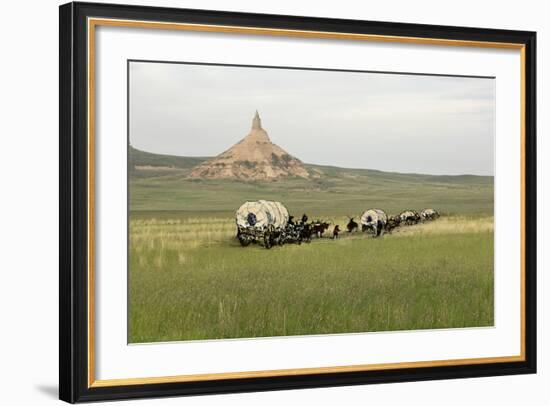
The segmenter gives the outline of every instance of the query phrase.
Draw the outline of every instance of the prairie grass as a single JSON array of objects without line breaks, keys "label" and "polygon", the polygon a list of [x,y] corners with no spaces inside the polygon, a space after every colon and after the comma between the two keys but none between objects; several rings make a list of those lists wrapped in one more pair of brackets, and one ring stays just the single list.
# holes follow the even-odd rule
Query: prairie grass
[{"label": "prairie grass", "polygon": [[459,234],[482,233],[493,232],[494,226],[493,217],[480,217],[458,216],[444,217],[437,219],[437,221],[430,221],[411,226],[400,227],[395,234],[401,237],[420,236],[450,234]]},{"label": "prairie grass", "polygon": [[[287,245],[269,250],[256,246],[241,247],[235,237],[235,223],[230,216],[195,215],[177,213],[149,214],[131,215],[130,226],[129,302],[129,339],[131,343],[184,340],[273,336],[489,326],[493,325],[493,217],[480,215],[445,216],[434,222],[400,228],[375,240],[362,233],[342,233],[339,239],[316,239],[311,244]],[[345,215],[320,216],[344,229],[347,219]]]}]

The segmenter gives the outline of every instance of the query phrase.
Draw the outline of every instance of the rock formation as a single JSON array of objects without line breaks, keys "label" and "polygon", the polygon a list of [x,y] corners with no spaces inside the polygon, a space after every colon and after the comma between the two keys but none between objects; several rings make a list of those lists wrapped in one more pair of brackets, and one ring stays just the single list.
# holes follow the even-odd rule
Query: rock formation
[{"label": "rock formation", "polygon": [[274,180],[287,177],[296,177],[309,178],[310,175],[301,161],[289,154],[271,141],[267,133],[262,127],[259,115],[257,111],[252,121],[252,127],[250,133],[240,141],[229,149],[219,155],[200,164],[193,169],[188,177],[192,179],[216,179],[231,178],[243,180]]}]

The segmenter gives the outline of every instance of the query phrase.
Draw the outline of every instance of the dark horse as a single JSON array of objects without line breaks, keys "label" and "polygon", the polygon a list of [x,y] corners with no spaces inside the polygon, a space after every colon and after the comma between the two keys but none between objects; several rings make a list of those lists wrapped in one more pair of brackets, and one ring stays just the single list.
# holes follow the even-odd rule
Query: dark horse
[{"label": "dark horse", "polygon": [[333,234],[332,238],[335,239],[336,239],[340,236],[339,235],[340,230],[339,225],[335,225],[335,226],[333,230]]},{"label": "dark horse", "polygon": [[357,223],[350,217],[349,221],[346,227],[348,232],[350,233],[358,230],[358,223]]},{"label": "dark horse", "polygon": [[329,224],[330,223],[317,221],[318,222],[313,223],[312,226],[313,234],[317,235],[318,238],[321,238],[323,234],[329,227]]}]

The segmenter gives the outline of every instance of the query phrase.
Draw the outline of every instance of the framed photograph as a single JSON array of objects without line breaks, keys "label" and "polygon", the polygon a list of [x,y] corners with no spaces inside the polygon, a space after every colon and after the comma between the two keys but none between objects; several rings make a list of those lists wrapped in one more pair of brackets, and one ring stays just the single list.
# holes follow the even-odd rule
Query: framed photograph
[{"label": "framed photograph", "polygon": [[70,3],[60,7],[60,397],[67,402],[301,388],[531,373],[536,371],[536,289],[535,32],[84,3]]}]

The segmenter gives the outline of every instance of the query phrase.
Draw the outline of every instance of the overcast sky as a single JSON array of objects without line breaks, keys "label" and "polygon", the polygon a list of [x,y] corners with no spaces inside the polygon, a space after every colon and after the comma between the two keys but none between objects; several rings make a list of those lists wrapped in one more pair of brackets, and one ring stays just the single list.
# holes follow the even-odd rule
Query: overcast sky
[{"label": "overcast sky", "polygon": [[263,126],[273,142],[304,162],[354,168],[365,168],[409,173],[494,175],[495,79],[427,76],[419,75],[341,72],[157,63],[130,62],[130,143],[138,149],[157,153],[188,156],[214,156],[224,151],[248,134],[255,109],[259,111]]}]

